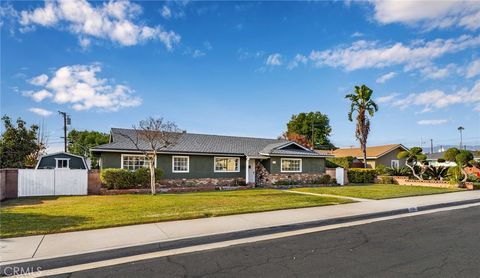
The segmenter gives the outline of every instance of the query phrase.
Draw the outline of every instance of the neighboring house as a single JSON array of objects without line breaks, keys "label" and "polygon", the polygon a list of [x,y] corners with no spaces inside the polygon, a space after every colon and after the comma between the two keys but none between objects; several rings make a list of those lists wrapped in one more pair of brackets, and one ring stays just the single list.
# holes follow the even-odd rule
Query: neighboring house
[{"label": "neighboring house", "polygon": [[88,169],[86,161],[84,157],[64,152],[54,153],[45,155],[40,158],[37,164],[35,169]]},{"label": "neighboring house", "polygon": [[[187,185],[200,185],[204,184],[225,185],[236,185],[244,183],[255,184],[272,184],[284,181],[294,181],[300,183],[308,183],[321,177],[325,172],[325,157],[332,156],[327,154],[321,155],[294,142],[283,140],[198,134],[182,133],[177,143],[159,151],[156,161],[156,167],[163,169],[162,184]],[[99,157],[99,164],[101,169],[112,168],[120,168],[132,170],[147,166],[146,159],[129,138],[136,138],[136,130],[126,129],[111,128],[110,143],[91,148],[92,155]]]},{"label": "neighboring house", "polygon": [[[437,166],[453,167],[457,165],[455,162],[451,162],[447,161],[441,162],[437,161],[440,159],[444,159],[444,157],[445,151],[441,152],[439,152],[427,154],[427,162],[432,166],[439,167]],[[471,152],[474,154],[474,160],[476,161],[480,161],[480,156],[476,155],[476,153],[475,152]]]},{"label": "neighboring house", "polygon": [[[368,168],[375,168],[379,165],[383,165],[387,167],[399,168],[405,166],[405,159],[398,159],[397,156],[401,151],[409,150],[401,144],[392,144],[390,145],[375,146],[367,147],[366,151],[367,155],[367,162]],[[363,162],[363,156],[362,152],[360,148],[342,148],[330,152],[336,157],[346,157],[350,156],[356,158],[359,162]]]},{"label": "neighboring house", "polygon": [[456,166],[456,163],[447,161],[441,162],[437,161],[440,159],[444,159],[445,150],[442,152],[441,152],[426,154],[427,158],[428,159],[426,159],[429,165],[436,167],[444,166],[445,167],[452,167]]}]

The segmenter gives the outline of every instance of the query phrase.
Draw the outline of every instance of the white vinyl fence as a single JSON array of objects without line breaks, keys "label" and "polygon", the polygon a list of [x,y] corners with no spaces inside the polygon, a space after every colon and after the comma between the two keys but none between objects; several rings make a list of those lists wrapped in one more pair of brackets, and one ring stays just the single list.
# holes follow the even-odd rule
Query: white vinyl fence
[{"label": "white vinyl fence", "polygon": [[73,195],[87,195],[88,183],[88,170],[72,169],[18,169],[18,197],[37,196]]}]

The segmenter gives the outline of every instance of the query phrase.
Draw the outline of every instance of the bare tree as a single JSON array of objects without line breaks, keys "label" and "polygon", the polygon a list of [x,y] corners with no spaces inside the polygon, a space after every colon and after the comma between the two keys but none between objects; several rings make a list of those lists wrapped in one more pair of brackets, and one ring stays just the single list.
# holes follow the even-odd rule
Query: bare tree
[{"label": "bare tree", "polygon": [[133,125],[134,134],[128,134],[120,133],[120,135],[129,139],[135,146],[137,150],[142,152],[148,162],[150,173],[151,194],[155,195],[156,191],[155,163],[156,158],[159,151],[173,145],[177,144],[182,132],[174,122],[166,121],[162,118],[158,118],[148,117],[147,119],[140,121],[138,127]]}]

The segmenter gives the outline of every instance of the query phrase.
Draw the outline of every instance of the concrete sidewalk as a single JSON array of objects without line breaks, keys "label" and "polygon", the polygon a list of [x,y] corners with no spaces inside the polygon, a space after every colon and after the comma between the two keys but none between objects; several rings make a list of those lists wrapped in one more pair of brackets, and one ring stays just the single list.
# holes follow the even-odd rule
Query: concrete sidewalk
[{"label": "concrete sidewalk", "polygon": [[22,261],[37,260],[82,254],[141,245],[166,242],[183,239],[214,235],[272,227],[325,220],[330,220],[345,217],[360,217],[377,213],[409,209],[413,211],[417,208],[433,206],[440,206],[462,202],[480,202],[480,191],[465,191],[461,192],[432,195],[362,202],[340,205],[283,210],[188,220],[155,223],[85,231],[2,239],[0,245],[2,264],[9,264]]}]

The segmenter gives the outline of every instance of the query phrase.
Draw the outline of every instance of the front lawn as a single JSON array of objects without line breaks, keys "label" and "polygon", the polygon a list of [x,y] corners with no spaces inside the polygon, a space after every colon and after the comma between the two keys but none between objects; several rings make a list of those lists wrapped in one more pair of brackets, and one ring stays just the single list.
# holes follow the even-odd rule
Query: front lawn
[{"label": "front lawn", "polygon": [[324,194],[330,194],[335,195],[378,200],[381,199],[395,198],[413,196],[436,194],[442,193],[453,192],[463,190],[456,188],[438,188],[434,187],[412,186],[385,184],[367,184],[365,185],[345,186],[327,187],[305,188],[294,189],[295,191],[299,191]]},{"label": "front lawn", "polygon": [[344,199],[290,193],[277,190],[259,190],[250,190],[177,194],[143,195],[89,196],[23,198],[1,202],[0,213],[1,237],[12,237],[100,228],[154,222],[226,215],[243,213],[340,204],[352,202]]}]

